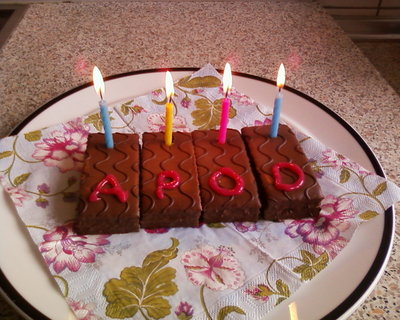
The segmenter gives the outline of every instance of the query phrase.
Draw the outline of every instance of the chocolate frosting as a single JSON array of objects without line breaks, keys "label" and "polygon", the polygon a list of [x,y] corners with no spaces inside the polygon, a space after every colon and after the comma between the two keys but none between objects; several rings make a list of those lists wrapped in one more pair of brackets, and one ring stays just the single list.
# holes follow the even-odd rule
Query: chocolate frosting
[{"label": "chocolate frosting", "polygon": [[[277,138],[269,138],[270,126],[264,126],[248,127],[242,128],[242,134],[248,148],[252,164],[256,172],[256,176],[259,183],[259,190],[261,198],[263,202],[263,212],[264,218],[270,220],[297,219],[318,216],[320,209],[320,203],[323,197],[319,185],[310,165],[294,133],[288,126],[280,124]],[[278,190],[274,185],[274,178],[271,172],[272,166],[279,162],[287,162],[294,163],[301,167],[305,175],[304,184],[298,189],[291,191],[286,191]],[[290,184],[294,182],[298,177],[292,172],[282,168],[281,173],[283,183]]]},{"label": "chocolate frosting", "polygon": [[[129,134],[113,133],[114,145],[114,149],[106,149],[104,135],[100,133],[89,134],[85,162],[81,177],[81,185],[79,197],[78,212],[77,222],[75,226],[76,232],[80,234],[92,234],[125,233],[139,230],[139,140],[137,134]],[[119,201],[115,195],[98,194],[101,200],[92,202],[88,201],[89,196],[93,189],[107,174],[111,174],[115,176],[122,188],[128,192],[128,201],[124,203]]]},{"label": "chocolate frosting", "polygon": [[[254,221],[258,220],[260,205],[255,179],[252,172],[244,143],[240,134],[237,130],[228,129],[226,143],[222,144],[218,144],[218,130],[206,130],[208,131],[197,130],[192,133],[198,171],[203,210],[203,220],[207,223],[215,222]],[[232,169],[244,179],[244,190],[239,195],[225,196],[219,194],[212,190],[209,184],[210,176],[222,167],[228,167]],[[227,177],[222,177],[219,182],[220,186],[224,188],[230,189],[234,187],[234,183],[232,179]]]},{"label": "chocolate frosting", "polygon": [[[155,133],[144,133],[142,141],[141,166],[141,227],[146,228],[177,227],[198,227],[201,211],[201,203],[199,193],[199,185],[196,173],[196,165],[194,156],[193,145],[190,133],[178,132],[173,132],[173,143],[170,147],[165,145],[163,132]],[[180,183],[178,187],[164,190],[164,198],[160,199],[156,196],[157,178],[159,173],[167,170],[175,170],[179,175],[180,179]]]}]

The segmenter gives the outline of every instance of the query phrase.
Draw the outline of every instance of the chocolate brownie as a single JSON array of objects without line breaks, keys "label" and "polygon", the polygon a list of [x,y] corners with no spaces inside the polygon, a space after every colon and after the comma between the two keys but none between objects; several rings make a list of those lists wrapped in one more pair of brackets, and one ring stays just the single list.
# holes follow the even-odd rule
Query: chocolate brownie
[{"label": "chocolate brownie", "polygon": [[[242,134],[249,152],[249,156],[255,171],[259,184],[259,191],[263,206],[262,210],[264,218],[268,220],[298,219],[319,216],[320,204],[323,198],[320,187],[313,173],[313,171],[294,133],[288,126],[280,124],[277,138],[269,138],[270,125],[253,127],[248,127],[242,128]],[[292,163],[297,165],[303,171],[304,181],[302,185],[290,191],[281,190],[277,188],[275,183],[276,177],[272,172],[273,168],[280,172],[281,179],[283,184],[291,185],[299,178],[299,174],[284,168],[276,169],[276,163]]]},{"label": "chocolate brownie", "polygon": [[[227,134],[226,142],[223,144],[218,143],[218,130],[206,130],[208,131],[197,130],[192,133],[198,171],[203,210],[202,218],[205,223],[222,222],[234,222],[257,221],[258,219],[260,208],[256,183],[250,165],[243,140],[238,130],[228,129]],[[210,183],[210,178],[222,168],[227,168],[234,171],[236,175],[242,179],[243,185],[243,191],[231,195],[224,195],[214,190]],[[218,186],[223,190],[233,190],[237,185],[233,177],[224,173],[216,181]]]},{"label": "chocolate brownie", "polygon": [[[156,133],[144,133],[142,141],[141,166],[141,220],[141,228],[183,227],[198,227],[201,213],[201,203],[199,193],[199,187],[197,175],[196,165],[194,157],[193,145],[190,133],[178,132],[173,132],[173,142],[171,146],[166,146],[164,142],[164,132],[158,132]],[[176,186],[166,187],[173,182],[179,177],[179,184]],[[163,184],[167,186],[163,188],[159,186]]]},{"label": "chocolate brownie", "polygon": [[[81,185],[79,194],[78,215],[75,229],[78,234],[102,234],[125,233],[139,230],[139,140],[137,134],[129,134],[113,133],[114,144],[114,148],[110,149],[105,146],[104,134],[98,133],[89,135],[84,165],[81,177]],[[115,186],[122,189],[120,194],[114,192],[109,193]],[[124,195],[126,201],[122,201],[119,196]],[[103,186],[98,185],[103,181]],[[97,186],[99,192],[95,192]]]}]

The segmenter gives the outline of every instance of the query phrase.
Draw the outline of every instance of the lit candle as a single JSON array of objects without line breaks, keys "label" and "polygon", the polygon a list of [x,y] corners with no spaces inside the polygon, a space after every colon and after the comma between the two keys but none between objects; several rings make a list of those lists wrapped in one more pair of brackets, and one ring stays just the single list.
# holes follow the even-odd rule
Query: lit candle
[{"label": "lit candle", "polygon": [[167,99],[167,100],[165,112],[165,133],[164,138],[166,147],[167,146],[171,146],[172,144],[173,121],[173,108],[172,97],[174,93],[173,80],[170,72],[168,71],[166,72],[165,87]]},{"label": "lit candle", "polygon": [[96,65],[93,70],[93,75],[94,87],[101,100],[99,102],[100,109],[100,113],[104,130],[105,143],[107,148],[113,148],[114,145],[111,126],[109,116],[107,103],[104,99],[105,86],[102,75],[100,71]]},{"label": "lit candle", "polygon": [[277,137],[279,125],[281,108],[283,97],[282,89],[284,85],[285,81],[285,69],[283,64],[281,64],[278,71],[277,82],[278,93],[277,94],[274,103],[274,105],[272,123],[270,131],[270,137],[273,138]]},{"label": "lit candle", "polygon": [[223,89],[225,97],[222,102],[222,106],[219,131],[218,142],[223,145],[226,141],[227,128],[229,119],[229,111],[231,103],[230,99],[228,98],[229,92],[232,86],[232,79],[231,68],[229,63],[227,63],[224,70],[223,81]]}]

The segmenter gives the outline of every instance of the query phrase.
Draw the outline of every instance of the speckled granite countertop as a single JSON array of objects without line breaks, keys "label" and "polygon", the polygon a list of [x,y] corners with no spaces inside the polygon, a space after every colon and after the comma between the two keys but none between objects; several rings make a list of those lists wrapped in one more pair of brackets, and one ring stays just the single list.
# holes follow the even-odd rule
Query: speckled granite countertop
[{"label": "speckled granite countertop", "polygon": [[[222,69],[226,61],[232,61],[233,70],[273,79],[279,62],[284,62],[289,76],[287,80],[288,85],[313,97],[339,114],[361,134],[374,151],[381,162],[389,178],[400,184],[400,141],[400,98],[331,18],[315,2],[301,1],[271,1],[193,2],[91,2],[35,4],[30,6],[25,16],[7,43],[0,51],[0,136],[4,136],[17,124],[41,105],[64,92],[91,80],[91,71],[94,64],[100,65],[104,76],[138,70],[165,67],[200,67],[208,62]],[[374,291],[349,319],[400,319],[400,277],[399,230],[397,223],[393,252],[385,272]],[[19,319],[18,315],[1,298],[0,303],[0,319]]]}]

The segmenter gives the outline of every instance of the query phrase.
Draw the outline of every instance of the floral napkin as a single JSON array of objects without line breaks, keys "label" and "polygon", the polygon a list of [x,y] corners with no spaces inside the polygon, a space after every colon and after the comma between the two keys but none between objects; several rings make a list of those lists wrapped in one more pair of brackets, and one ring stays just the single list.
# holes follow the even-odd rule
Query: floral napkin
[{"label": "floral napkin", "polygon": [[[4,189],[12,199],[19,215],[71,308],[78,319],[219,319],[262,319],[268,311],[289,297],[301,286],[312,280],[316,274],[325,269],[347,244],[360,224],[384,213],[385,209],[400,200],[400,189],[391,182],[370,172],[316,140],[296,131],[297,136],[314,169],[324,195],[321,213],[318,219],[287,220],[279,223],[264,221],[253,223],[220,223],[204,225],[198,228],[183,228],[148,230],[127,234],[78,236],[72,232],[79,185],[80,170],[83,163],[88,133],[103,130],[99,113],[95,112],[52,127],[0,139],[0,178]],[[223,95],[220,76],[210,64],[196,72],[175,82],[175,103],[174,131],[217,128]],[[141,132],[164,130],[165,92],[161,89],[116,106],[110,116],[114,132]],[[233,89],[231,96],[232,103],[229,126],[238,129],[247,125],[259,125],[270,122],[271,108],[259,105],[249,97]]]}]

